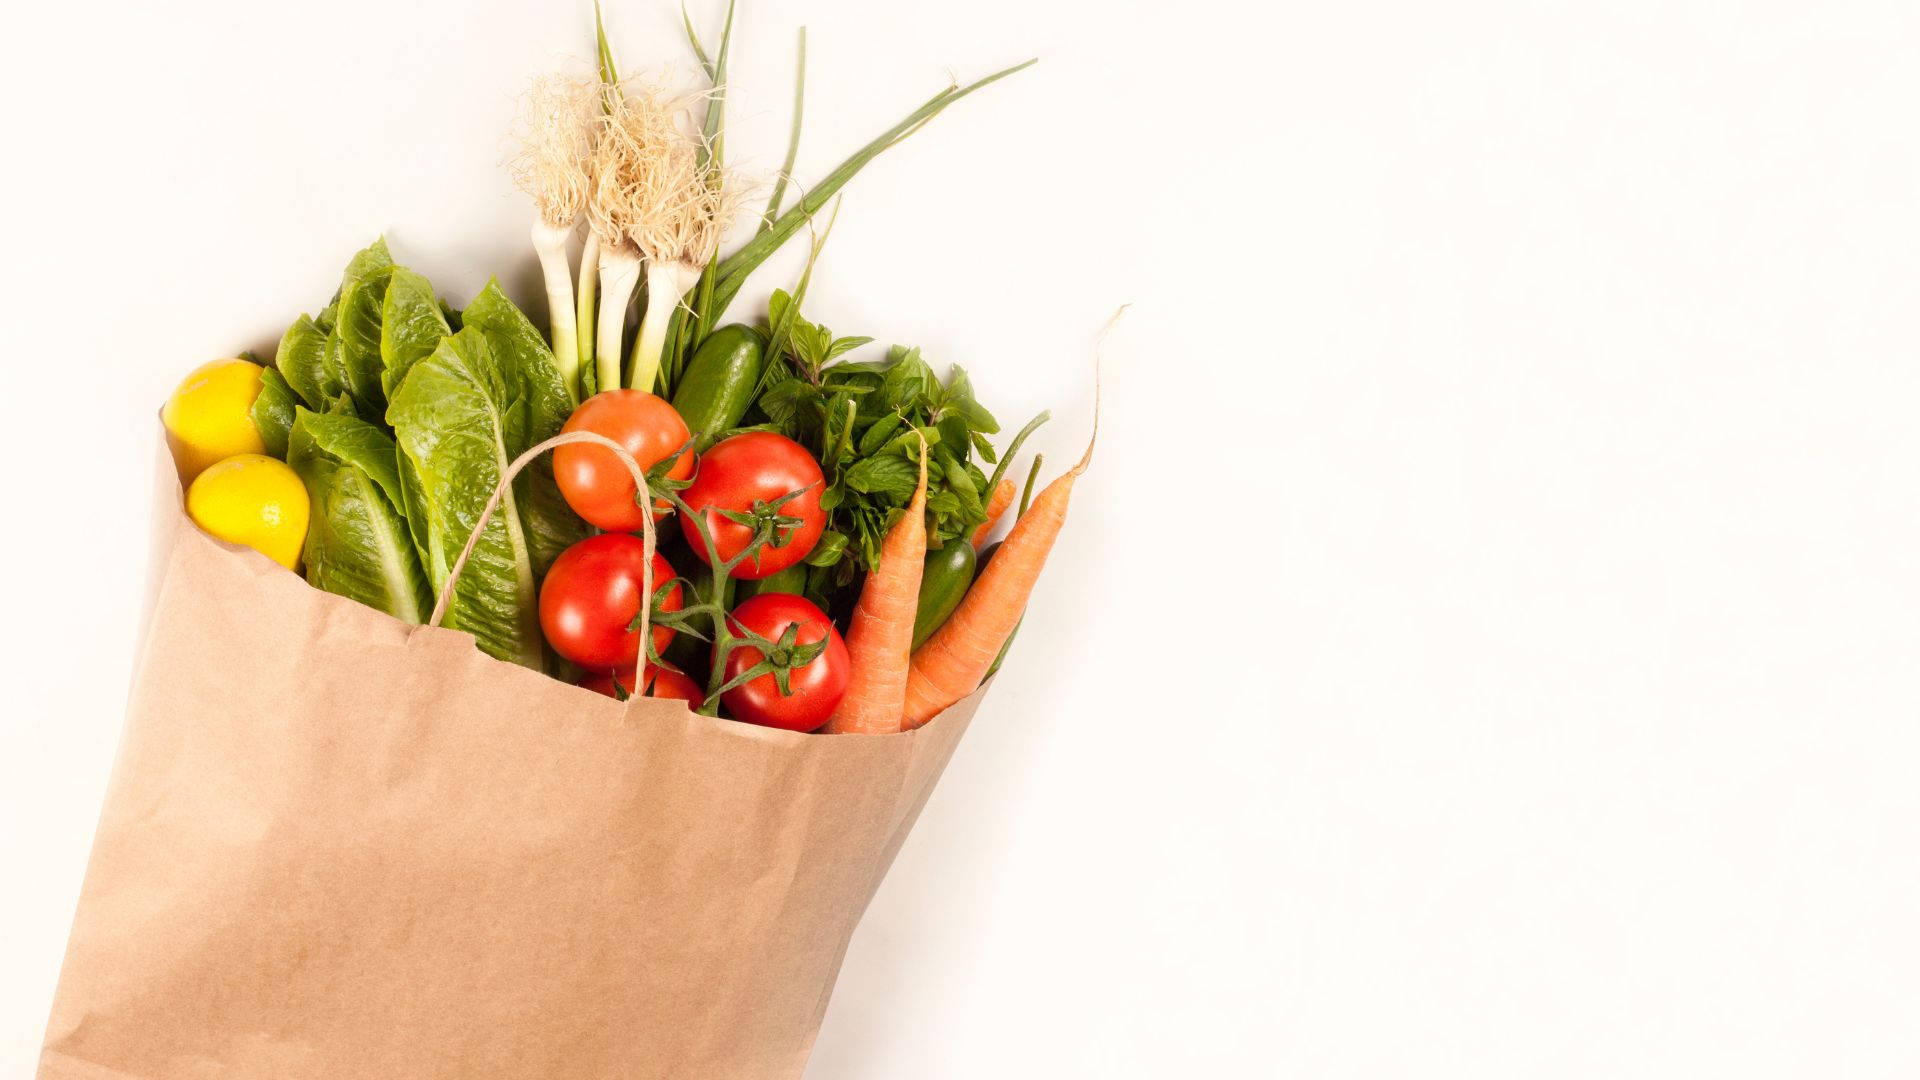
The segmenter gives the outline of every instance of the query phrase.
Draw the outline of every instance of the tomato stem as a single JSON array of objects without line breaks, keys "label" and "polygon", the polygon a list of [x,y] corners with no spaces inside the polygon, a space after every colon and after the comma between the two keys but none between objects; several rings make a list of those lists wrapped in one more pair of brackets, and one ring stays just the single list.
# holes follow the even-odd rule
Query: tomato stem
[{"label": "tomato stem", "polygon": [[[721,694],[769,673],[780,682],[784,673],[812,662],[825,648],[826,640],[806,645],[777,645],[750,631],[736,633],[725,605],[733,570],[757,556],[770,541],[780,547],[800,522],[779,510],[809,489],[799,488],[768,502],[757,501],[748,513],[731,516],[748,518],[754,534],[732,559],[721,559],[704,511],[696,511],[678,494],[686,482],[669,480],[666,475],[681,455],[690,452],[691,442],[650,470],[649,481],[655,495],[664,499],[697,530],[711,577],[710,599],[686,605],[674,613],[651,611],[656,624],[680,626],[704,615],[712,628],[711,662],[704,702],[696,712],[717,717]],[[724,674],[733,650],[743,644],[759,649],[763,659],[729,681]],[[651,662],[662,662],[649,637],[644,644]],[[784,663],[773,659],[777,647],[785,649]]]}]

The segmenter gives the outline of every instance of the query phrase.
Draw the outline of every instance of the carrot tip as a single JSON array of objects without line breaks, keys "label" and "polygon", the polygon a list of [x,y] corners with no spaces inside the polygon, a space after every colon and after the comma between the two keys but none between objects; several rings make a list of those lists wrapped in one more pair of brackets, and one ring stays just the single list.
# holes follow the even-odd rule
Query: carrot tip
[{"label": "carrot tip", "polygon": [[1082,475],[1089,466],[1097,438],[1100,410],[1102,369],[1107,338],[1131,305],[1127,303],[1121,305],[1103,326],[1096,337],[1094,350],[1095,368],[1095,393],[1092,426],[1088,443],[1081,459],[1068,471],[1075,476]]}]

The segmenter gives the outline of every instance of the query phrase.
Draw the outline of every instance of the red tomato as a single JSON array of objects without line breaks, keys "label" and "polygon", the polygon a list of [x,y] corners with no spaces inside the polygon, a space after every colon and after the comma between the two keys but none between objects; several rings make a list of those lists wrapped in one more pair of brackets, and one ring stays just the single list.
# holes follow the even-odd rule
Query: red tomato
[{"label": "red tomato", "polygon": [[648,696],[677,699],[689,702],[692,708],[699,708],[704,702],[704,693],[691,677],[671,667],[651,666],[648,670],[649,676],[646,688]]},{"label": "red tomato", "polygon": [[[541,626],[549,643],[560,655],[584,667],[603,671],[633,667],[640,651],[640,634],[628,628],[640,610],[642,599],[643,542],[640,538],[618,532],[592,536],[571,546],[555,560],[541,587],[539,601]],[[652,563],[655,590],[676,575],[668,562],[656,552]],[[663,651],[674,634],[669,627],[653,627],[654,650]],[[676,584],[661,605],[663,610],[678,610],[682,605],[682,587]]]},{"label": "red tomato", "polygon": [[[748,432],[720,441],[701,456],[693,483],[682,494],[689,507],[703,513],[722,562],[738,555],[751,541],[754,530],[721,516],[720,509],[746,513],[756,501],[769,502],[800,488],[806,491],[780,507],[779,513],[800,519],[800,525],[790,527],[766,545],[755,556],[734,569],[731,576],[748,580],[768,577],[800,562],[814,547],[824,530],[826,517],[819,504],[825,484],[820,466],[805,448],[793,440],[773,432]],[[698,558],[711,562],[696,525],[683,517],[682,530]]]},{"label": "red tomato", "polygon": [[[591,431],[616,441],[631,453],[643,469],[648,469],[683,447],[691,436],[687,425],[670,403],[651,393],[629,389],[615,389],[596,394],[580,405],[563,426],[562,432]],[[633,479],[616,456],[602,445],[572,444],[556,448],[553,459],[556,481],[567,503],[583,520],[610,532],[636,532],[644,526]],[[694,456],[690,448],[668,471],[671,479],[684,480],[694,472]],[[656,499],[656,514],[666,511],[668,504]]]},{"label": "red tomato", "polygon": [[[795,644],[809,644],[826,638],[828,646],[810,662],[789,672],[789,695],[781,696],[774,674],[768,673],[725,692],[723,702],[733,718],[758,725],[810,732],[826,722],[846,691],[850,675],[850,660],[841,636],[823,611],[802,597],[784,593],[764,593],[740,602],[730,617],[737,633],[742,627],[776,643],[790,625],[798,624]],[[730,681],[764,659],[761,650],[752,646],[735,647],[728,657],[724,678]]]},{"label": "red tomato", "polygon": [[[705,700],[701,690],[689,676],[673,668],[649,664],[647,668],[646,696],[685,700],[696,710]],[[621,690],[630,697],[634,683],[632,668],[610,672],[590,672],[580,681],[579,686],[610,697],[621,697],[614,690],[616,679]]]}]

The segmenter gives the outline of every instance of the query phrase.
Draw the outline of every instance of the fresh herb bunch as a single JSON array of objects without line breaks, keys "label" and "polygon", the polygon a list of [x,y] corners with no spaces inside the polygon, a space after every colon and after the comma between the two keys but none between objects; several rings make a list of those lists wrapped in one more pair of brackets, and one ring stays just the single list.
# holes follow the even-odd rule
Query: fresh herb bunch
[{"label": "fresh herb bunch", "polygon": [[[914,493],[922,437],[928,451],[927,542],[931,548],[970,533],[986,521],[986,501],[1005,468],[988,437],[1000,432],[999,422],[977,401],[965,370],[956,364],[943,383],[917,348],[894,345],[881,360],[851,361],[840,358],[874,339],[863,336],[842,337],[800,315],[792,296],[777,290],[769,301],[770,334],[780,352],[767,366],[765,384],[751,415],[761,426],[785,434],[814,452],[828,481],[820,503],[829,516],[829,528],[806,562],[831,574],[811,580],[839,589],[850,585],[877,563],[885,534]],[[1047,417],[1044,413],[1024,429],[1005,457]],[[990,477],[978,463],[996,467]]]}]

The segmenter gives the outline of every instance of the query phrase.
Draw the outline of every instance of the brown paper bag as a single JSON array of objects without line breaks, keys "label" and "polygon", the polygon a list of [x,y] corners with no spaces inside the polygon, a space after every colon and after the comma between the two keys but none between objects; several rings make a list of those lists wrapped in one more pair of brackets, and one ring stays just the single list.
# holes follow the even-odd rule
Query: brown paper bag
[{"label": "brown paper bag", "polygon": [[155,520],[155,572],[124,732],[79,904],[39,1067],[44,1080],[159,1078],[787,1078],[800,1077],[852,932],[968,723],[979,693],[917,731],[887,736],[810,736],[699,716],[670,699],[615,701],[483,655],[466,633],[410,625],[315,588],[262,556],[212,539],[189,522],[163,450]]}]

